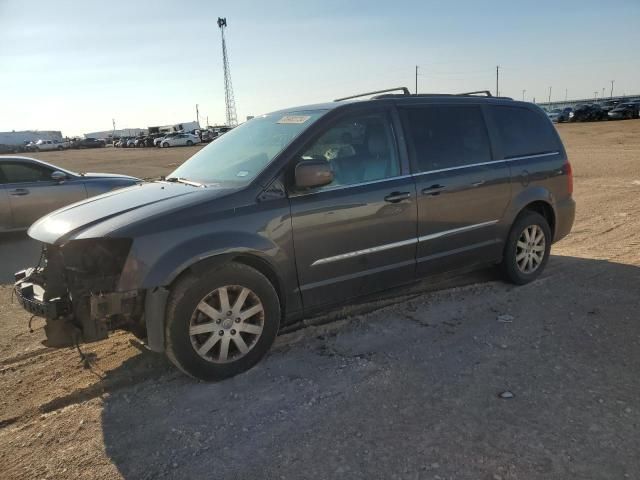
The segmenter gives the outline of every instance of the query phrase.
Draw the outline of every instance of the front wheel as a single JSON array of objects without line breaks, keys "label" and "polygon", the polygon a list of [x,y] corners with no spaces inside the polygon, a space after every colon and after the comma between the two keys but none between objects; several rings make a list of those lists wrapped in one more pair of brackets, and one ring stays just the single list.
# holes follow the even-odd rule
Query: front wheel
[{"label": "front wheel", "polygon": [[186,143],[187,146],[193,146],[193,142],[190,140],[189,139]]},{"label": "front wheel", "polygon": [[166,353],[170,360],[181,370],[192,377],[206,381],[219,380],[239,374],[251,368],[264,356],[274,342],[278,331],[281,311],[278,296],[271,282],[257,270],[242,264],[229,263],[215,270],[199,275],[189,273],[179,280],[172,290],[167,307],[166,338]]},{"label": "front wheel", "polygon": [[545,267],[549,257],[552,239],[551,230],[546,219],[541,215],[532,211],[526,211],[521,214],[513,225],[509,234],[505,248],[501,268],[506,279],[513,283],[521,285],[528,283],[534,280],[541,274]]},{"label": "front wheel", "polygon": [[164,142],[162,145],[163,148],[168,148],[170,146],[168,142]]}]

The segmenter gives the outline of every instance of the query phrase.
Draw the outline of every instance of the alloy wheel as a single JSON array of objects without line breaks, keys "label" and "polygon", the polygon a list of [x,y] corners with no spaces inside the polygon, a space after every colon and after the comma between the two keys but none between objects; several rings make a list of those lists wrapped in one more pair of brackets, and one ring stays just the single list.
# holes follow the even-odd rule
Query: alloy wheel
[{"label": "alloy wheel", "polygon": [[531,274],[539,268],[544,259],[546,247],[546,241],[544,231],[537,225],[530,225],[523,230],[517,242],[516,249],[516,264],[521,272],[527,274]]},{"label": "alloy wheel", "polygon": [[250,289],[236,285],[229,285],[218,288],[207,295],[199,302],[191,317],[189,327],[189,334],[192,346],[199,356],[210,362],[217,363],[226,363],[238,360],[246,355],[256,344],[262,333],[264,326],[264,308],[258,296]]}]

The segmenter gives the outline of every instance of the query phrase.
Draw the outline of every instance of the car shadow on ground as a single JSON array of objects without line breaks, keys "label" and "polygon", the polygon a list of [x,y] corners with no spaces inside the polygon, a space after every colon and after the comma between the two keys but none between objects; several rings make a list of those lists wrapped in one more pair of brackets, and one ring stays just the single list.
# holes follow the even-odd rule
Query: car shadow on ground
[{"label": "car shadow on ground", "polygon": [[14,233],[0,233],[0,284],[13,283],[14,279],[14,273],[25,268],[31,267],[36,265],[40,256],[41,248],[40,243],[27,236],[26,232],[18,232]]},{"label": "car shadow on ground", "polygon": [[[418,289],[375,310],[352,311],[346,320],[304,329],[280,337],[273,351],[255,368],[230,380],[209,384],[192,381],[161,361],[135,383],[104,398],[102,418],[105,451],[124,478],[417,478],[636,478],[640,472],[639,412],[640,330],[637,314],[640,267],[590,259],[553,256],[542,279],[520,288],[497,281],[485,272],[485,281],[434,292],[422,293]],[[127,361],[108,375],[128,377],[141,370],[148,354],[141,354]],[[514,398],[498,398],[503,391],[510,391]]]}]

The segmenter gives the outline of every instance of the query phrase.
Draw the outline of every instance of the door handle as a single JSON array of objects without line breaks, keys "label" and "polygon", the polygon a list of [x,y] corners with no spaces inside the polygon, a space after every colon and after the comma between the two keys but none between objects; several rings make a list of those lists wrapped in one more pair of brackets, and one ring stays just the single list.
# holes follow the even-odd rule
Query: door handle
[{"label": "door handle", "polygon": [[24,196],[29,194],[30,193],[28,189],[24,189],[20,188],[18,189],[16,189],[9,192],[11,196]]},{"label": "door handle", "polygon": [[422,190],[422,194],[425,195],[437,195],[441,192],[445,190],[447,188],[444,186],[439,184],[435,184],[425,188]]},{"label": "door handle", "polygon": [[385,202],[396,203],[406,199],[409,199],[411,195],[410,192],[392,192],[392,193],[384,197]]},{"label": "door handle", "polygon": [[486,183],[485,180],[479,180],[481,181],[473,182],[472,185],[473,187],[477,187],[481,186]]}]

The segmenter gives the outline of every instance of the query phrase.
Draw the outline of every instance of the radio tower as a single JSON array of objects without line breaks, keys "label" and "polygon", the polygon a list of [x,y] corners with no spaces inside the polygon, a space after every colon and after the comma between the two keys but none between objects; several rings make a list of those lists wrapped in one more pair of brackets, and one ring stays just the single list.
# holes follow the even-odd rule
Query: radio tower
[{"label": "radio tower", "polygon": [[228,126],[237,126],[237,118],[230,71],[228,60],[224,30],[227,25],[226,18],[222,18],[218,17],[217,23],[221,31],[224,75],[225,92],[226,114],[226,122]]}]

